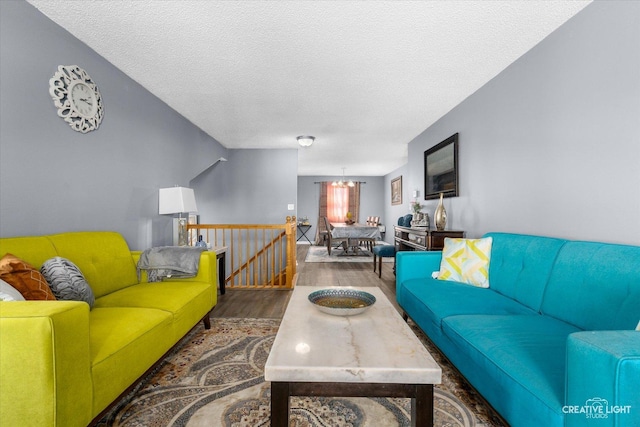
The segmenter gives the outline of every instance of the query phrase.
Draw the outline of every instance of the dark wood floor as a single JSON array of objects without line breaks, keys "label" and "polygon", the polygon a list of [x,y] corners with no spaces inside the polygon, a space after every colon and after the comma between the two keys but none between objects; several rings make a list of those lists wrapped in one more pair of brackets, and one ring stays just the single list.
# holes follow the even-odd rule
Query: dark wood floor
[{"label": "dark wood floor", "polygon": [[[298,275],[297,286],[355,286],[359,287],[376,286],[382,290],[393,305],[400,311],[395,300],[395,276],[393,272],[393,263],[382,263],[382,277],[378,279],[378,274],[373,272],[373,258],[370,262],[348,263],[304,263],[310,245],[297,245]],[[282,318],[288,302],[291,292],[287,290],[238,290],[228,289],[224,295],[218,295],[218,302],[212,313],[212,317],[263,318]]]},{"label": "dark wood floor", "polygon": [[[401,314],[402,312],[396,301],[395,294],[395,276],[393,272],[393,263],[382,263],[382,277],[378,279],[378,274],[373,272],[373,261],[364,263],[304,263],[310,245],[297,245],[298,277],[297,286],[356,286],[361,287],[378,286]],[[212,313],[211,317],[242,318],[282,318],[292,291],[278,290],[236,290],[228,289],[224,295],[218,295],[218,303]],[[508,425],[504,420],[497,422],[502,419],[497,413],[492,412],[497,425]],[[465,382],[465,388],[474,388]],[[490,404],[483,400],[484,404],[490,409]],[[445,355],[439,354],[442,358],[446,359]],[[481,395],[477,393],[478,398],[482,399]]]}]

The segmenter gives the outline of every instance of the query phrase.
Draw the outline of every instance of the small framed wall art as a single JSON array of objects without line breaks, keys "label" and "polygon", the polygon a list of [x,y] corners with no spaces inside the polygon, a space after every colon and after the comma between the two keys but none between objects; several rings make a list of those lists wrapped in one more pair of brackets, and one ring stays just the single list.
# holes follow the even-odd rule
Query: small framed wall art
[{"label": "small framed wall art", "polygon": [[402,176],[397,177],[391,180],[391,205],[398,205],[402,204]]}]

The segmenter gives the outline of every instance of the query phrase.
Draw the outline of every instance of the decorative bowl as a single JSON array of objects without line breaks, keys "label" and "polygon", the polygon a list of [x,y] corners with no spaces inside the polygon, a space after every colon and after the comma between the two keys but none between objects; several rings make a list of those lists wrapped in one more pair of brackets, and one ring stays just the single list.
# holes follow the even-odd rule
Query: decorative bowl
[{"label": "decorative bowl", "polygon": [[309,301],[315,305],[319,310],[325,313],[338,316],[348,316],[360,314],[366,310],[376,302],[376,298],[371,293],[353,289],[337,289],[325,289],[312,292],[308,297]]}]

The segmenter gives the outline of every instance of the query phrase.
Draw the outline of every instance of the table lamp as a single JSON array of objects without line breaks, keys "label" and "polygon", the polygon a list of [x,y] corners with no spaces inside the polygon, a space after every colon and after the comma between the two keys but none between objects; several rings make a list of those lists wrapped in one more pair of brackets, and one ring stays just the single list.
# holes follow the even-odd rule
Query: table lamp
[{"label": "table lamp", "polygon": [[194,190],[190,188],[181,187],[159,188],[159,215],[172,214],[179,214],[178,223],[178,246],[187,246],[187,218],[182,217],[182,213],[193,213],[197,212],[197,207],[195,199]]}]

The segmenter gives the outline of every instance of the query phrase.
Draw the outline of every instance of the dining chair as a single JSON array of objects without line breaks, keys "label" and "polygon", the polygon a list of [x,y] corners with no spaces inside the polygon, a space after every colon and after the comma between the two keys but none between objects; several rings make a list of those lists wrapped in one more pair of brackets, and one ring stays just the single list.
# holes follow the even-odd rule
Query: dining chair
[{"label": "dining chair", "polygon": [[333,238],[331,232],[333,228],[330,223],[327,217],[323,217],[324,219],[325,225],[327,232],[327,239],[326,241],[327,245],[328,255],[331,255],[331,250],[336,242],[340,244],[334,247],[336,248],[339,246],[344,244],[347,240],[342,238],[338,239]]},{"label": "dining chair", "polygon": [[328,238],[327,235],[329,234],[330,230],[326,228],[326,223],[325,225],[324,217],[320,217],[319,219],[318,217],[317,235],[318,235],[316,244],[319,246],[323,246],[325,245]]},{"label": "dining chair", "polygon": [[[365,246],[368,250],[372,252],[375,245],[375,239],[364,239],[360,240],[360,245]],[[368,216],[367,219],[366,224],[369,226],[373,226],[377,227],[379,225],[379,221],[380,217],[378,216]]]},{"label": "dining chair", "polygon": [[[395,257],[396,249],[394,245],[378,245],[373,250],[373,268],[374,274],[376,271],[376,260],[377,264],[379,278],[381,278],[382,264],[382,257]],[[395,271],[395,263],[394,265],[394,273]]]}]

